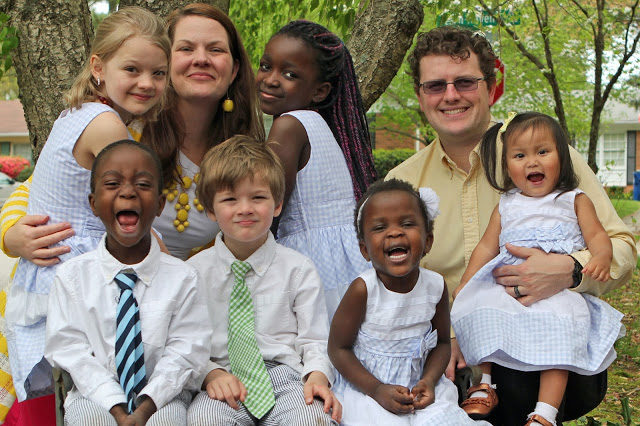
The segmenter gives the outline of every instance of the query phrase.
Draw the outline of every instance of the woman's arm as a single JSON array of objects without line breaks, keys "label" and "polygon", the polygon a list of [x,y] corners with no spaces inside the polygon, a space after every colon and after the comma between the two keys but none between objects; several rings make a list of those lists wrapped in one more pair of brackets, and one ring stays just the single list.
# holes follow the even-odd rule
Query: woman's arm
[{"label": "woman's arm", "polygon": [[49,218],[44,215],[26,215],[29,193],[32,176],[12,193],[10,197],[5,203],[0,214],[1,230],[0,247],[5,254],[14,257],[22,257],[40,266],[48,266],[59,262],[59,256],[70,251],[68,246],[49,247],[75,234],[68,223],[61,223],[46,225]]},{"label": "woman's arm", "polygon": [[424,363],[422,378],[411,391],[415,398],[414,407],[421,410],[435,401],[435,387],[442,376],[449,362],[451,353],[450,325],[447,284],[445,282],[441,298],[436,307],[436,311],[432,321],[432,326],[437,332],[438,340],[436,346],[429,353]]},{"label": "woman's arm", "polygon": [[[310,151],[311,149],[305,127],[294,117],[289,115],[286,115],[275,118],[268,137],[269,145],[276,153],[280,159],[285,172],[285,193],[282,211],[284,210],[295,185],[297,172],[303,168],[307,163],[310,157]],[[280,216],[274,218],[271,230],[276,236]]]}]

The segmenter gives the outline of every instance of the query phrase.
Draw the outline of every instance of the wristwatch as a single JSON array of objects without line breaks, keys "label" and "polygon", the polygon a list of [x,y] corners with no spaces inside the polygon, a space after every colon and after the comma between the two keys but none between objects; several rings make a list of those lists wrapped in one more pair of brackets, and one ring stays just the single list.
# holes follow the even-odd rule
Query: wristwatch
[{"label": "wristwatch", "polygon": [[582,271],[583,267],[578,260],[576,260],[573,256],[569,256],[574,260],[574,267],[572,275],[573,281],[571,288],[575,288],[581,284],[583,276]]}]

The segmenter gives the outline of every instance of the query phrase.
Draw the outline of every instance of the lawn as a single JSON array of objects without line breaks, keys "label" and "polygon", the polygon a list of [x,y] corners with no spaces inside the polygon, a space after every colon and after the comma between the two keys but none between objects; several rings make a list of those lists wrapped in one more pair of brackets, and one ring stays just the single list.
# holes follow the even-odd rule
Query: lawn
[{"label": "lawn", "polygon": [[[593,426],[640,425],[640,293],[638,289],[640,282],[640,277],[636,269],[633,279],[624,286],[609,293],[601,298],[624,314],[623,322],[626,327],[626,335],[616,343],[617,359],[608,370],[608,392],[601,404],[586,416],[572,422],[563,423],[571,426],[584,425]],[[611,199],[612,203],[620,217],[626,217],[640,209],[640,201],[617,199]]]},{"label": "lawn", "polygon": [[611,201],[616,210],[616,211],[621,218],[628,216],[633,213],[640,209],[640,201],[633,200],[627,199],[611,199]]},{"label": "lawn", "polygon": [[640,425],[640,292],[637,291],[640,278],[636,271],[632,280],[623,287],[615,290],[601,298],[606,301],[624,314],[623,322],[626,327],[626,335],[616,343],[617,359],[609,368],[608,379],[608,392],[601,404],[586,416],[572,422],[567,422],[563,424],[574,426],[579,425],[602,426],[627,425]]}]

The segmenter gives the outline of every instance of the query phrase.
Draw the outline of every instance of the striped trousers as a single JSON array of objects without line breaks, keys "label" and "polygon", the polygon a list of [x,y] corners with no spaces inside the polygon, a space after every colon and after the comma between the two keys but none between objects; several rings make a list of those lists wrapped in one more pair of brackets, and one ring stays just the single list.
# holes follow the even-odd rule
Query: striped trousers
[{"label": "striped trousers", "polygon": [[307,405],[304,399],[303,386],[300,375],[289,366],[275,362],[265,361],[266,367],[272,383],[275,395],[275,405],[260,421],[251,415],[241,402],[237,411],[230,407],[226,401],[220,401],[210,398],[205,390],[200,392],[194,399],[187,413],[187,425],[192,426],[252,426],[256,425],[269,426],[335,426],[339,424],[331,419],[331,415],[323,412],[323,402],[319,399],[315,399],[311,405]]},{"label": "striped trousers", "polygon": [[[71,403],[65,410],[64,422],[65,426],[117,426],[115,419],[109,412],[101,406],[86,398],[79,398]],[[186,418],[187,408],[191,400],[191,393],[184,389],[179,395],[152,415],[147,423],[147,426],[186,426]]]}]

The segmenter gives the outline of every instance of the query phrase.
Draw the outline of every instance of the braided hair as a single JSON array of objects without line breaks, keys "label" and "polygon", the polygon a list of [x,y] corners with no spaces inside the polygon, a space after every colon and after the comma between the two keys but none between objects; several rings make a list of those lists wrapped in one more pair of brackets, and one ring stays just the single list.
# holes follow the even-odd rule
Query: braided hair
[{"label": "braided hair", "polygon": [[352,179],[356,201],[359,200],[369,185],[376,180],[376,176],[370,142],[370,137],[364,109],[351,56],[343,42],[334,34],[319,24],[304,20],[291,21],[283,27],[272,37],[285,36],[301,40],[316,51],[316,64],[319,77],[331,84],[331,91],[325,99],[313,106],[328,124],[344,155]]}]

